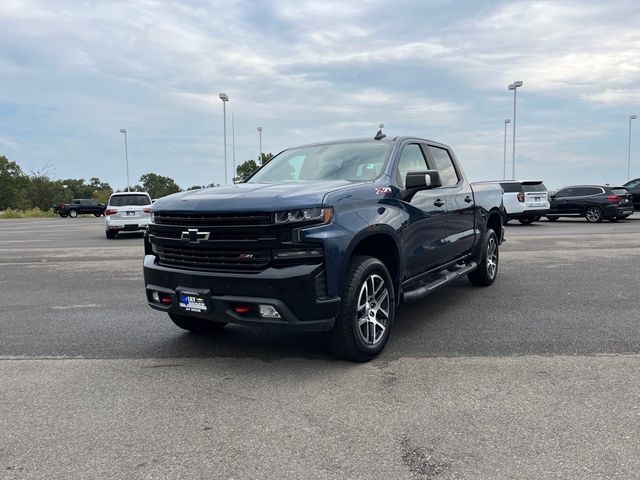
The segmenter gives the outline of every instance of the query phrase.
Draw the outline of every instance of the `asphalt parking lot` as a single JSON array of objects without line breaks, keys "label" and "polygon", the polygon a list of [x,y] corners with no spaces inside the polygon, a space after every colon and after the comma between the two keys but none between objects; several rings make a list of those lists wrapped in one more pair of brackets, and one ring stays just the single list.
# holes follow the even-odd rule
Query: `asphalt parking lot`
[{"label": "asphalt parking lot", "polygon": [[623,222],[592,224],[577,219],[508,226],[496,285],[482,290],[462,280],[422,302],[401,308],[388,346],[381,358],[364,365],[344,363],[327,355],[319,335],[230,326],[216,336],[201,337],[182,332],[162,314],[146,307],[141,268],[142,242],[140,234],[106,241],[101,218],[0,220],[0,478],[274,478],[567,479],[636,478],[640,469],[640,302],[640,214]]}]

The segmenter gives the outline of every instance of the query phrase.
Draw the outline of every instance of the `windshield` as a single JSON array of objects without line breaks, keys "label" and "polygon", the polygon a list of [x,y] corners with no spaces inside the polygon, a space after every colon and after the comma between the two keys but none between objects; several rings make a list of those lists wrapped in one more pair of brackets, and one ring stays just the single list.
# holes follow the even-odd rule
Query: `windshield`
[{"label": "windshield", "polygon": [[361,142],[359,143],[331,144],[297,148],[285,151],[275,157],[253,176],[249,179],[247,183],[268,183],[330,180],[371,181],[378,177],[382,171],[391,145],[385,143]]},{"label": "windshield", "polygon": [[109,202],[109,206],[141,206],[150,205],[151,201],[149,196],[145,194],[133,194],[129,195],[116,195],[112,196]]}]

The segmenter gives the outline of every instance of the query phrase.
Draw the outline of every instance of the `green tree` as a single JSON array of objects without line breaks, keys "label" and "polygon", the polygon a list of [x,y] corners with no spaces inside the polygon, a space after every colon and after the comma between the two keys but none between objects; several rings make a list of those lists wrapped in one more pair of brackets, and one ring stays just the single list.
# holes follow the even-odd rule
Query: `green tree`
[{"label": "green tree", "polygon": [[153,199],[163,197],[170,194],[182,191],[172,178],[159,175],[152,173],[148,173],[141,176],[139,181],[142,185],[142,187]]},{"label": "green tree", "polygon": [[244,162],[237,166],[236,171],[236,177],[234,178],[234,182],[241,182],[247,179],[258,167],[257,163],[252,159],[251,159]]},{"label": "green tree", "polygon": [[37,207],[43,210],[47,210],[57,203],[70,201],[72,197],[71,192],[66,189],[61,181],[53,181],[47,172],[48,168],[46,167],[41,170],[34,172],[28,177],[28,181],[24,193],[24,198],[19,206],[22,208],[30,208]]},{"label": "green tree", "polygon": [[16,162],[10,161],[3,155],[0,155],[0,210],[11,208],[18,208],[21,202],[28,179],[20,167]]},{"label": "green tree", "polygon": [[261,166],[266,164],[273,158],[273,154],[271,153],[261,153],[259,158],[259,162]]}]

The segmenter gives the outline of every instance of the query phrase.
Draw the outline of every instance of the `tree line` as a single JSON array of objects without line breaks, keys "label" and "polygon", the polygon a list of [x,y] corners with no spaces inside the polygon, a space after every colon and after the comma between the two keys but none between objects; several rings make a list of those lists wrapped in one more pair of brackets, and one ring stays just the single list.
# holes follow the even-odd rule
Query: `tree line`
[{"label": "tree line", "polygon": [[[94,176],[88,180],[71,178],[55,180],[51,178],[50,167],[46,166],[40,170],[29,173],[25,173],[17,163],[8,159],[4,155],[0,155],[0,210],[38,208],[43,211],[48,210],[56,203],[68,203],[75,198],[94,199],[102,203],[106,203],[109,197],[114,191],[110,184]],[[147,191],[152,198],[159,198],[183,190],[172,178],[149,172],[141,176],[138,183],[130,189],[134,191]],[[244,181],[259,165],[255,160],[248,160],[237,166],[234,182]],[[259,160],[260,166],[271,160],[272,154],[263,154]],[[191,190],[209,187],[218,186],[216,183],[206,185],[194,185],[186,190]]]}]

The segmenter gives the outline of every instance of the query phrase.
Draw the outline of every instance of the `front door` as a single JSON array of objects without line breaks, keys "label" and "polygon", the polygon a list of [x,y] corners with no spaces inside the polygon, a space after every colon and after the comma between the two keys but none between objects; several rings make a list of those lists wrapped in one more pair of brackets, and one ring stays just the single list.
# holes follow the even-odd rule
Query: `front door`
[{"label": "front door", "polygon": [[401,204],[408,214],[408,220],[402,230],[402,253],[405,263],[405,279],[414,277],[444,263],[443,254],[445,246],[444,239],[447,235],[446,197],[442,188],[429,189],[419,191],[412,195],[408,194],[404,187],[407,172],[424,171],[429,169],[422,149],[418,143],[409,143],[404,145],[400,157],[396,171],[396,181],[401,192]]}]

